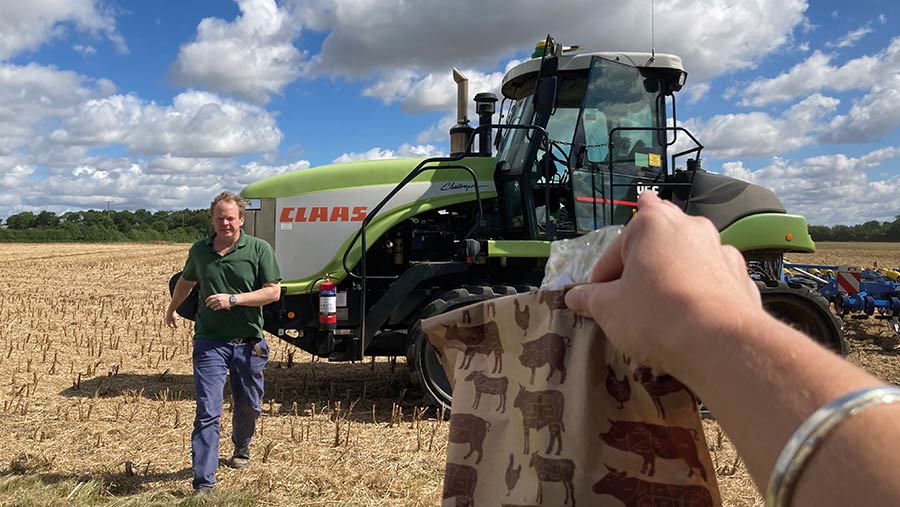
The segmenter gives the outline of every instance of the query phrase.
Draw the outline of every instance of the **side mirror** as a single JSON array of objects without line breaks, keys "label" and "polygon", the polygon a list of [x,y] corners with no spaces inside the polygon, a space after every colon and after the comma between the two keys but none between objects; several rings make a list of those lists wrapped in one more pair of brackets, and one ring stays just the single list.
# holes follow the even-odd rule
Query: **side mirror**
[{"label": "side mirror", "polygon": [[538,113],[544,113],[551,112],[555,106],[557,91],[557,86],[558,80],[556,76],[549,76],[541,79],[537,84],[534,97],[534,110]]},{"label": "side mirror", "polygon": [[556,76],[558,72],[559,57],[553,54],[543,56],[541,62],[539,76],[548,77],[552,76]]}]

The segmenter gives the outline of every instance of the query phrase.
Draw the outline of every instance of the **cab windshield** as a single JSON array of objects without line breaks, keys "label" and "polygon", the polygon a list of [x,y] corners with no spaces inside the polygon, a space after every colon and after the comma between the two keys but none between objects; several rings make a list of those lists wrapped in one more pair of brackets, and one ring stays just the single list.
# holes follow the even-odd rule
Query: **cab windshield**
[{"label": "cab windshield", "polygon": [[[549,222],[556,220],[552,230],[579,234],[607,225],[623,223],[632,215],[638,191],[665,179],[665,133],[653,129],[666,126],[659,79],[642,74],[641,69],[595,56],[587,68],[559,72],[556,102],[545,127],[550,138],[539,143],[534,157],[529,160],[529,152],[542,136],[536,130],[509,130],[503,133],[497,156],[501,173],[524,174],[522,178],[508,179],[504,182],[507,212],[516,226],[515,216],[521,212],[523,190],[533,192],[534,214],[539,236]],[[539,117],[534,111],[532,95],[526,95],[515,102],[506,119],[509,124],[536,125]]]}]

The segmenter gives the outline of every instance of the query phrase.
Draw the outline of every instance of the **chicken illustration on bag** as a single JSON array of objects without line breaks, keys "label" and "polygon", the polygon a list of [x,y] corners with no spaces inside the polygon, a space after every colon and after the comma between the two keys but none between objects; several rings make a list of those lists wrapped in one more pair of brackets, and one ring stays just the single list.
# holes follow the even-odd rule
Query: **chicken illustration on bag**
[{"label": "chicken illustration on bag", "polygon": [[621,381],[618,380],[615,370],[609,365],[607,365],[607,370],[608,372],[605,385],[607,391],[619,404],[619,408],[620,410],[624,408],[624,404],[630,399],[631,391],[630,383],[627,375],[625,375]]}]

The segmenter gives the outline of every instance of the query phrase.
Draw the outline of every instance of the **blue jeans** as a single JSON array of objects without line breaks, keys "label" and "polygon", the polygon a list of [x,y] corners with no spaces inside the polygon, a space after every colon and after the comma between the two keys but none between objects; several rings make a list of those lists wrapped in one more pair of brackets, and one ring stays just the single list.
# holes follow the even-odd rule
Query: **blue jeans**
[{"label": "blue jeans", "polygon": [[250,445],[260,411],[264,388],[263,371],[268,355],[268,346],[263,338],[256,343],[233,343],[220,340],[198,337],[194,338],[193,367],[196,404],[196,411],[191,441],[192,447],[193,489],[213,487],[215,480],[215,472],[219,463],[219,435],[226,376],[230,375],[234,403],[232,440],[236,449]]}]

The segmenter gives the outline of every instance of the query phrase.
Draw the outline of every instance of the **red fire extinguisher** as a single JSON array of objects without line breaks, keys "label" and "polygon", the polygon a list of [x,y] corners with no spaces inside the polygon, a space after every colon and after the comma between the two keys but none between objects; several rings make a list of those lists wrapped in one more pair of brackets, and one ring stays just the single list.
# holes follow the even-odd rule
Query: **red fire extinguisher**
[{"label": "red fire extinguisher", "polygon": [[332,330],[336,329],[337,315],[337,293],[335,283],[331,281],[327,273],[324,280],[319,284],[319,328],[322,330]]}]

